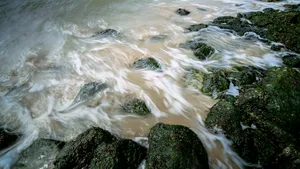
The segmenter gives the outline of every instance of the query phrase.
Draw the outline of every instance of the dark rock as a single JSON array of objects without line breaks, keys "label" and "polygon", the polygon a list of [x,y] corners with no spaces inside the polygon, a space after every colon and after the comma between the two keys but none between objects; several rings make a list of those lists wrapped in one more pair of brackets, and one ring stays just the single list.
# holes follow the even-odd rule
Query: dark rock
[{"label": "dark rock", "polygon": [[280,50],[285,48],[285,46],[280,44],[272,44],[271,46],[271,50],[277,51],[281,51]]},{"label": "dark rock", "polygon": [[37,139],[39,140],[34,141],[32,145],[22,152],[18,161],[17,162],[13,167],[13,168],[18,169],[25,169],[42,168],[46,166],[50,167],[51,166],[52,166],[53,161],[58,153],[64,145],[65,143],[57,141],[41,139]]},{"label": "dark rock", "polygon": [[194,51],[194,55],[200,60],[204,60],[206,59],[214,53],[214,48],[211,48],[213,47],[207,45],[204,43],[199,43],[197,44],[198,48]]},{"label": "dark rock", "polygon": [[231,29],[237,32],[241,36],[248,32],[254,32],[259,35],[263,38],[266,38],[270,40],[275,42],[279,42],[285,45],[289,49],[293,50],[300,53],[300,37],[296,35],[300,34],[300,11],[285,11],[285,12],[274,10],[276,11],[270,10],[265,10],[265,12],[252,12],[244,14],[239,14],[238,17],[233,17],[229,16],[225,17],[220,17],[214,20],[212,25],[217,26],[224,29]]},{"label": "dark rock", "polygon": [[132,66],[133,68],[138,69],[156,70],[161,70],[161,67],[159,63],[153,58],[141,58],[143,59],[139,59],[134,62]]},{"label": "dark rock", "polygon": [[286,9],[286,11],[300,11],[300,4],[287,4],[283,5]]},{"label": "dark rock", "polygon": [[300,56],[298,56],[293,54],[289,54],[284,56],[283,55],[282,61],[283,59],[283,63],[288,66],[293,67],[300,68]]},{"label": "dark rock", "polygon": [[94,150],[102,143],[111,143],[117,139],[109,133],[109,132],[102,129],[93,127],[93,128],[89,129],[83,133],[79,135],[76,139],[67,143],[66,144],[57,156],[54,162],[55,168],[56,169],[60,169],[71,168],[75,169],[88,168],[91,160],[92,160],[94,154]]},{"label": "dark rock", "polygon": [[217,94],[226,90],[229,88],[230,81],[229,80],[227,77],[228,75],[226,71],[224,70],[215,70],[214,72],[207,74],[206,73],[203,77],[203,86],[201,90],[204,93],[210,95],[214,95],[214,93]]},{"label": "dark rock", "polygon": [[191,13],[185,9],[180,8],[175,11],[175,12],[180,15],[183,16],[188,15]]},{"label": "dark rock", "polygon": [[17,142],[17,141],[19,137],[19,135],[8,132],[1,128],[0,131],[0,151],[6,148],[7,148]]},{"label": "dark rock", "polygon": [[239,86],[241,88],[245,85],[247,85],[252,84],[256,82],[260,79],[262,78],[262,72],[263,74],[264,70],[258,68],[252,67],[235,67],[235,70],[237,71],[232,71],[228,73],[228,76],[231,81],[232,81],[235,86]]},{"label": "dark rock", "polygon": [[168,38],[168,36],[166,35],[154,35],[156,36],[151,36],[150,39],[150,41],[155,42],[159,42],[164,40]]},{"label": "dark rock", "polygon": [[300,147],[299,143],[300,135],[299,131],[300,123],[297,119],[300,119],[300,73],[293,69],[284,67],[286,68],[272,68],[265,73],[262,80],[241,90],[240,94],[235,102],[221,100],[213,107],[208,115],[205,123],[209,128],[216,127],[223,129],[225,134],[233,143],[234,150],[243,158],[249,162],[262,164],[262,168],[268,168],[281,169],[288,168],[295,169],[299,167],[300,153]]},{"label": "dark rock", "polygon": [[105,143],[98,146],[98,147],[95,151],[94,157],[91,163],[90,169],[108,169],[106,168],[115,169],[123,168],[126,169],[136,169],[141,163],[144,158],[145,160],[147,149],[134,142],[131,140],[120,140],[110,144],[105,144]]},{"label": "dark rock", "polygon": [[199,8],[201,7],[197,8],[198,10],[203,11],[207,11],[207,9],[203,8]]},{"label": "dark rock", "polygon": [[171,169],[175,168],[180,169],[196,168],[201,169],[208,169],[208,159],[207,154],[201,142],[195,133],[186,127],[177,125],[168,125],[159,123],[154,126],[151,130],[149,136],[149,144],[148,157],[146,163],[146,168],[149,169],[159,169],[157,168]]},{"label": "dark rock", "polygon": [[144,101],[139,99],[133,99],[131,100],[130,100],[126,102],[122,105],[122,109],[125,113],[141,115],[147,115],[151,113]]},{"label": "dark rock", "polygon": [[187,28],[186,29],[190,32],[196,32],[200,30],[208,27],[208,25],[206,24],[193,24],[195,25],[191,25]]},{"label": "dark rock", "polygon": [[97,37],[95,36],[102,37],[115,36],[119,33],[115,30],[113,29],[107,29],[105,30],[94,33],[96,34],[91,37]]}]

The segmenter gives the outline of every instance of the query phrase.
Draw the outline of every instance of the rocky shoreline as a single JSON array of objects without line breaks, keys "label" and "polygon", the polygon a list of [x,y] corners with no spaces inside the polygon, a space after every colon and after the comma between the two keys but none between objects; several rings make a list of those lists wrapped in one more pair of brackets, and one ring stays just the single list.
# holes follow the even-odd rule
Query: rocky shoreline
[{"label": "rocky shoreline", "polygon": [[[220,100],[211,109],[205,121],[205,125],[212,133],[225,135],[233,143],[232,148],[246,161],[253,164],[259,164],[261,168],[286,169],[296,169],[300,167],[300,74],[298,69],[300,65],[300,39],[300,14],[299,5],[286,5],[286,11],[280,11],[268,8],[263,11],[239,14],[235,17],[229,16],[220,17],[208,24],[203,23],[192,25],[187,29],[188,32],[201,30],[210,26],[215,26],[232,31],[238,35],[245,36],[249,31],[258,34],[259,39],[270,45],[272,50],[292,52],[281,56],[285,67],[275,67],[265,70],[255,67],[236,67],[232,70],[220,69],[212,69],[208,74],[192,68],[183,80],[188,84],[201,92]],[[38,168],[47,167],[59,169],[70,168],[124,168],[137,169],[145,159],[147,168],[151,169],[162,168],[172,168],[185,169],[190,168],[209,169],[208,156],[202,143],[195,133],[185,126],[157,123],[150,131],[148,138],[149,148],[143,146],[131,140],[119,138],[100,128],[94,127],[89,129],[70,142],[62,142],[51,140],[38,139],[20,155],[20,159],[13,168],[23,169]],[[179,46],[193,51],[196,58],[200,60],[208,59],[214,52],[214,48],[200,41],[189,41]],[[142,100],[134,99],[122,105],[122,110],[126,113],[132,113],[144,116],[151,113]],[[137,59],[133,64],[131,68],[161,71],[161,65],[153,58]],[[10,142],[14,142],[20,137],[3,130],[0,130],[0,149],[8,148]],[[226,92],[231,85],[239,87],[239,95],[233,95]],[[180,15],[189,15],[188,11],[181,9],[175,12]],[[96,33],[101,35],[117,33],[112,30]],[[34,162],[37,158],[44,158],[44,163]]]}]

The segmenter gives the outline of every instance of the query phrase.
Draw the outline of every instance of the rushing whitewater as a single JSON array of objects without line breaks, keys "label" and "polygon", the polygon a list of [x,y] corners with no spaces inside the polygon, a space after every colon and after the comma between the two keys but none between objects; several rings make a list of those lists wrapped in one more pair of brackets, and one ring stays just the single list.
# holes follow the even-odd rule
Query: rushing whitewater
[{"label": "rushing whitewater", "polygon": [[[185,28],[192,24],[208,22],[219,16],[228,15],[235,15],[240,12],[258,11],[269,7],[281,9],[283,3],[268,3],[250,0],[151,0],[79,0],[75,1],[67,0],[1,0],[0,5],[0,63],[0,125],[22,135],[14,145],[0,152],[0,168],[9,168],[18,158],[18,154],[32,143],[37,137],[66,141],[71,140],[91,126],[98,126],[120,136],[138,141],[145,140],[150,128],[158,122],[173,124],[179,124],[187,126],[197,133],[209,153],[211,168],[241,168],[245,165],[254,165],[242,160],[239,156],[230,149],[230,141],[225,139],[224,135],[214,135],[206,130],[203,122],[210,108],[217,101],[184,84],[183,78],[189,68],[194,68],[207,73],[211,67],[231,68],[236,65],[253,65],[263,68],[282,65],[282,60],[276,57],[277,53],[269,49],[270,47],[260,41],[238,36],[216,27],[211,26],[196,33],[186,33]],[[192,52],[179,47],[179,44],[194,38],[200,38],[206,43],[214,47],[216,51],[209,60],[200,61],[193,57]],[[92,82],[99,82],[107,84],[107,88],[95,94],[91,104],[79,104],[74,108],[68,109],[83,86]],[[151,110],[152,115],[144,117],[122,113],[120,105],[132,97],[143,99]],[[135,59],[153,57],[160,63],[162,71],[137,70],[131,67]],[[119,32],[112,36],[102,36],[96,33],[106,29],[113,29]],[[174,11],[180,7],[192,12],[187,16],[179,16]],[[231,84],[228,93],[237,96],[239,92],[237,87]],[[291,0],[284,3],[297,2]]]}]

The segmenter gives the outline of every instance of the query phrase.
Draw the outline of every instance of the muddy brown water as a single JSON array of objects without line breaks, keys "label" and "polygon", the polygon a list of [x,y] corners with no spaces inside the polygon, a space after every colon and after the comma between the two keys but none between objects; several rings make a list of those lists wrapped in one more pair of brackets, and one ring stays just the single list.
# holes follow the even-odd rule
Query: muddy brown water
[{"label": "muddy brown water", "polygon": [[[1,23],[0,30],[0,92],[1,96],[0,103],[1,112],[0,124],[4,127],[23,133],[23,137],[14,147],[2,152],[0,159],[0,168],[9,168],[17,159],[17,155],[32,143],[37,137],[66,141],[71,140],[90,126],[98,126],[108,130],[122,137],[134,139],[139,138],[145,139],[151,127],[159,122],[170,124],[178,124],[187,126],[197,133],[209,153],[211,168],[242,168],[247,163],[237,156],[230,148],[230,141],[221,135],[213,135],[206,130],[203,122],[209,110],[217,101],[210,97],[203,94],[184,83],[183,78],[189,68],[194,68],[206,72],[213,67],[219,67],[230,68],[235,65],[254,65],[264,68],[281,65],[282,61],[276,57],[276,53],[269,50],[269,46],[259,41],[238,36],[215,27],[210,27],[195,33],[185,33],[185,28],[192,24],[199,23],[206,23],[219,16],[229,15],[233,16],[240,12],[245,12],[261,10],[268,7],[282,9],[282,3],[266,3],[250,0],[155,0],[151,1],[143,0],[112,0],[86,0],[72,1],[68,0],[58,1],[18,0],[14,1],[4,0],[0,2],[0,19]],[[99,94],[91,105],[83,105],[65,114],[54,113],[68,107],[82,86],[94,81],[107,83],[110,87]],[[208,60],[200,61],[194,58],[191,51],[180,48],[179,44],[194,38],[199,38],[216,49],[216,53]],[[134,115],[128,115],[121,112],[120,105],[130,98],[142,98],[151,110],[151,115],[143,117]],[[154,57],[162,65],[162,72],[131,69],[131,64],[138,58]],[[106,37],[92,36],[97,32],[108,28],[115,29],[120,33],[115,37]],[[185,8],[192,13],[187,16],[179,16],[174,11],[179,8]],[[6,95],[13,87],[17,87],[10,94]],[[152,38],[159,35],[163,38]],[[291,3],[296,1],[288,1],[284,3]]]}]

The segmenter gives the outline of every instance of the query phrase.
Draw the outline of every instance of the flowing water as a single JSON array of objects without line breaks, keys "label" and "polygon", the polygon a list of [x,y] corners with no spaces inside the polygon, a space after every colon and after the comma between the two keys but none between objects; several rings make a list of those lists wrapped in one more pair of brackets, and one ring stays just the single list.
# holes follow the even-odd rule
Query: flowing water
[{"label": "flowing water", "polygon": [[[269,50],[269,46],[257,40],[238,36],[215,27],[209,27],[195,33],[186,33],[185,28],[194,23],[206,23],[219,16],[230,15],[234,16],[239,12],[245,12],[261,10],[268,7],[282,9],[282,3],[267,3],[251,0],[118,0],[0,0],[0,7],[0,108],[0,125],[23,135],[16,144],[0,153],[0,168],[9,168],[18,158],[18,154],[27,147],[37,138],[43,138],[67,141],[72,139],[91,126],[98,126],[122,137],[138,140],[145,139],[151,127],[158,122],[186,125],[196,132],[204,144],[209,154],[211,168],[241,168],[245,165],[251,165],[239,158],[230,148],[230,141],[221,135],[213,135],[206,130],[203,122],[210,108],[215,104],[216,100],[201,93],[184,83],[183,78],[189,68],[195,68],[207,73],[208,68],[217,67],[229,68],[235,65],[254,65],[263,68],[282,65],[282,61],[276,57],[277,53]],[[65,113],[56,113],[67,108],[72,102],[83,85],[92,82],[105,82],[109,87],[98,94],[91,105],[83,104]],[[180,48],[179,44],[194,38],[199,38],[216,49],[216,53],[208,60],[200,61],[194,58],[191,51]],[[130,98],[142,98],[151,110],[151,115],[145,117],[124,114],[121,110],[121,105]],[[137,70],[130,67],[136,59],[152,57],[158,60],[162,67],[162,71]],[[95,33],[108,28],[115,29],[120,33],[113,37],[94,36]],[[187,16],[178,16],[174,11],[181,7],[192,12]],[[229,93],[238,94],[238,90],[231,85]],[[296,2],[291,0],[284,3]]]}]

